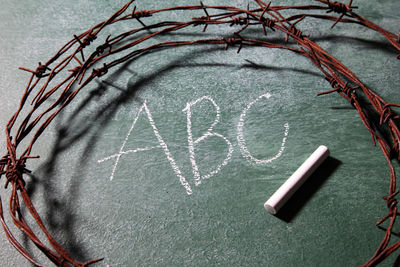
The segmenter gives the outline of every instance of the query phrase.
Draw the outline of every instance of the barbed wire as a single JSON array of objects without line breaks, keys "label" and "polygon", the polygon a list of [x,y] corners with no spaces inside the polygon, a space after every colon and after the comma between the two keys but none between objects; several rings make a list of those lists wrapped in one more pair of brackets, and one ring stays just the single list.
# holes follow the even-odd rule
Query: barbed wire
[{"label": "barbed wire", "polygon": [[[389,246],[396,218],[399,214],[397,204],[396,176],[392,161],[392,154],[400,161],[400,134],[398,121],[399,117],[392,108],[400,105],[387,102],[358,79],[352,71],[310,39],[297,25],[310,18],[333,21],[332,28],[339,23],[351,23],[364,26],[382,35],[399,53],[396,57],[400,59],[400,36],[386,30],[357,14],[352,0],[348,4],[326,0],[315,0],[316,4],[310,5],[277,6],[259,0],[255,0],[257,7],[251,10],[248,4],[246,9],[229,6],[196,5],[182,6],[151,10],[138,10],[130,1],[109,18],[80,34],[75,35],[44,63],[39,62],[35,70],[23,67],[19,68],[31,74],[17,110],[6,125],[6,140],[7,152],[0,160],[0,177],[5,176],[5,188],[11,185],[9,212],[12,221],[56,266],[87,266],[102,259],[97,259],[86,262],[77,261],[52,237],[31,201],[25,187],[24,175],[30,172],[26,166],[28,160],[39,156],[31,155],[33,147],[38,139],[58,114],[92,81],[107,74],[109,70],[123,63],[152,51],[184,46],[213,45],[237,48],[237,53],[246,48],[261,47],[287,50],[309,59],[314,66],[320,70],[332,88],[317,95],[324,95],[336,92],[350,103],[357,111],[362,122],[370,134],[374,145],[378,144],[387,162],[390,172],[390,184],[388,194],[384,198],[387,205],[387,214],[377,224],[390,220],[383,239],[373,255],[363,266],[375,266],[400,247],[400,240]],[[174,40],[146,45],[151,40],[158,36],[197,26],[203,26],[202,32],[207,31],[208,26],[223,27],[241,27],[228,38],[209,38],[193,40]],[[141,26],[113,36],[108,35],[103,42],[88,53],[95,40],[99,41],[101,32],[112,25],[135,19]],[[41,266],[14,236],[7,224],[0,198],[0,220],[6,234],[12,245],[33,264]],[[158,14],[179,11],[189,13],[201,11],[203,16],[194,16],[188,21],[155,21]],[[22,205],[26,208],[52,247],[47,247],[37,236],[24,218],[21,211]],[[268,39],[268,31],[278,32],[286,36],[285,42]],[[258,27],[264,37],[250,37],[244,33],[251,27]],[[388,138],[380,133],[384,127],[390,134]],[[288,10],[299,13],[286,16],[282,13]],[[380,119],[379,123],[374,123],[372,117],[377,114]],[[26,147],[20,147],[23,140],[28,141]],[[367,109],[365,105],[371,105],[373,114]],[[395,264],[400,263],[400,255],[396,260]],[[17,148],[23,152],[18,155]],[[366,97],[367,103],[361,100]],[[146,21],[151,16],[151,22]]]}]

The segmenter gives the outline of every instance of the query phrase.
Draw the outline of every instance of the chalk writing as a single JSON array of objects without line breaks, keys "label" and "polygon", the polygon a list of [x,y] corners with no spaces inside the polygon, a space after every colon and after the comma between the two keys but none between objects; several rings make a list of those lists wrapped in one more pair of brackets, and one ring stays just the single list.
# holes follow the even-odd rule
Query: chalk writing
[{"label": "chalk writing", "polygon": [[[185,189],[187,194],[192,194],[192,190],[190,186],[183,175],[175,161],[167,145],[164,141],[159,132],[156,126],[146,102],[144,102],[139,111],[136,117],[135,117],[126,137],[125,138],[118,154],[115,154],[98,161],[99,163],[114,158],[116,158],[112,171],[110,178],[110,180],[113,180],[116,169],[120,159],[122,155],[126,154],[131,153],[153,149],[157,147],[162,148],[175,174],[179,179],[180,182]],[[134,129],[136,123],[139,117],[143,110],[145,110],[148,120],[159,143],[159,146],[154,147],[140,148],[133,150],[124,151],[125,146],[133,129]]]},{"label": "chalk writing", "polygon": [[[182,111],[186,113],[187,129],[187,138],[189,154],[189,160],[191,164],[195,187],[200,185],[203,179],[207,179],[217,174],[222,168],[228,164],[231,159],[234,149],[232,143],[223,135],[214,131],[214,127],[220,122],[220,108],[214,100],[208,96],[204,96],[188,103]],[[122,156],[132,153],[136,153],[156,149],[162,149],[174,172],[181,184],[189,195],[193,193],[192,189],[180,169],[172,155],[167,145],[160,134],[145,100],[139,110],[118,152],[102,159],[98,160],[98,164],[115,158],[115,161],[111,172],[110,179],[112,181],[114,177],[117,167]],[[196,160],[195,146],[210,137],[217,137],[223,140],[228,147],[228,151],[223,161],[207,174],[202,175]],[[260,96],[248,104],[243,110],[240,116],[237,126],[237,141],[241,151],[242,156],[252,163],[259,164],[267,164],[279,158],[284,152],[289,131],[289,123],[284,123],[284,134],[279,151],[272,157],[265,159],[258,159],[251,155],[247,147],[244,135],[245,120],[247,113],[252,107],[257,102],[264,98],[267,100],[271,97],[271,94],[267,93]],[[139,117],[144,111],[146,115],[154,134],[158,141],[158,145],[139,148],[129,150],[125,150],[126,144],[134,128]],[[194,106],[203,101],[208,101],[215,107],[215,118],[205,133],[197,138],[193,138],[192,127],[192,110]]]},{"label": "chalk writing", "polygon": [[[201,179],[207,179],[213,176],[219,172],[223,166],[227,165],[232,155],[233,151],[233,147],[230,141],[224,136],[218,133],[213,132],[214,126],[219,122],[220,118],[220,108],[212,98],[208,96],[204,96],[192,102],[188,102],[186,106],[183,110],[187,115],[187,125],[188,147],[190,156],[189,156],[192,167],[192,170],[194,175],[195,185],[201,184]],[[200,176],[199,168],[196,162],[195,155],[195,144],[200,142],[211,136],[219,137],[225,141],[229,148],[229,150],[224,160],[213,170],[206,175]],[[216,113],[215,120],[204,134],[200,137],[193,141],[192,129],[191,114],[191,108],[198,103],[205,100],[209,100],[215,108]]]},{"label": "chalk writing", "polygon": [[[138,152],[151,150],[155,148],[161,148],[161,146],[151,146],[153,147],[136,148],[138,149],[124,151],[120,151],[119,153],[112,155],[100,160],[98,160],[98,163],[102,163],[103,162],[111,159],[117,157],[117,158],[125,154],[134,153]],[[110,178],[111,181],[113,178],[113,174]]]},{"label": "chalk writing", "polygon": [[268,99],[271,97],[271,94],[267,93],[260,96],[256,99],[248,104],[246,108],[243,110],[238,123],[237,128],[237,139],[243,158],[244,156],[247,160],[256,164],[267,164],[280,157],[284,151],[287,138],[289,131],[289,124],[287,123],[284,124],[285,130],[284,135],[280,149],[277,154],[270,158],[269,158],[262,160],[258,159],[253,156],[252,156],[247,147],[244,136],[243,131],[243,130],[245,123],[245,118],[247,113],[250,109],[255,103],[263,98]]}]

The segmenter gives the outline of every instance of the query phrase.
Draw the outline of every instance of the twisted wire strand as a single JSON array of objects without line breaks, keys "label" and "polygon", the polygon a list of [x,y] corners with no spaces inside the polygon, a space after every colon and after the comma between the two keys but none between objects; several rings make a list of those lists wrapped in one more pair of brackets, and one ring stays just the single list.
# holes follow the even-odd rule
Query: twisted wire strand
[{"label": "twisted wire strand", "polygon": [[[353,72],[311,40],[295,24],[306,21],[309,17],[334,21],[333,27],[338,23],[357,23],[377,32],[384,36],[394,48],[400,51],[400,36],[386,30],[355,13],[351,1],[347,4],[322,0],[314,0],[324,5],[275,6],[260,0],[254,0],[259,7],[251,10],[228,6],[208,6],[203,4],[192,6],[182,6],[153,10],[137,10],[135,5],[131,12],[126,12],[133,1],[130,1],[105,21],[80,34],[75,35],[48,60],[43,65],[40,61],[36,70],[20,67],[31,74],[17,110],[6,125],[7,154],[0,159],[0,180],[3,175],[6,179],[5,188],[11,185],[9,213],[14,224],[57,266],[87,266],[102,259],[85,262],[75,261],[54,239],[48,231],[26,192],[23,174],[30,172],[26,167],[27,160],[36,157],[31,155],[34,144],[57,115],[94,79],[106,75],[110,69],[132,58],[144,55],[150,51],[182,46],[203,45],[225,45],[225,49],[238,46],[237,54],[244,47],[263,47],[288,50],[308,58],[325,76],[332,89],[318,94],[323,95],[336,92],[349,101],[357,111],[363,124],[369,132],[374,143],[379,145],[388,164],[390,172],[390,181],[389,192],[385,199],[388,212],[377,224],[390,220],[382,241],[373,256],[363,266],[375,266],[400,247],[400,241],[388,246],[396,218],[399,214],[397,208],[396,176],[390,154],[394,150],[399,160],[400,136],[398,117],[392,109],[400,105],[388,103],[360,81]],[[211,25],[243,26],[230,38],[212,38],[184,41],[173,41],[163,42],[136,49],[137,46],[159,35],[178,31],[189,27],[203,25],[203,33]],[[112,37],[110,35],[85,58],[84,53],[98,39],[102,29],[127,20],[137,20],[142,27],[132,29]],[[286,35],[286,41],[294,40],[295,44],[283,44],[245,37],[238,35],[251,26],[260,26],[266,36],[266,28],[274,31],[278,31]],[[188,21],[165,21],[145,24],[143,20],[156,14],[180,10],[187,12],[203,11],[204,16],[194,17]],[[380,117],[380,125],[389,127],[391,140],[386,140],[379,134],[368,113],[362,105],[359,96],[362,92],[365,95],[375,111]],[[11,244],[33,264],[40,266],[12,234],[6,223],[0,198],[0,221]],[[46,247],[38,238],[24,219],[20,211],[22,204],[26,207],[50,243],[51,248]],[[30,142],[19,156],[15,149],[20,146],[21,141],[29,138]],[[325,11],[329,13],[337,13],[340,17],[324,14],[307,14],[304,10]],[[128,50],[126,55],[108,62],[103,61],[112,55],[119,54]],[[65,70],[68,74],[61,82],[55,83],[53,79]],[[302,13],[285,17],[281,12],[288,10],[299,11]],[[146,36],[134,38],[130,41],[124,41],[146,31]],[[30,111],[26,100],[33,94]],[[36,114],[45,104],[49,104],[42,113]],[[50,97],[59,93],[54,102],[50,101]],[[18,126],[16,122],[20,116],[23,120]],[[389,143],[393,143],[395,148],[390,148]],[[19,201],[18,191],[23,199]],[[80,53],[82,61],[77,58]]]}]

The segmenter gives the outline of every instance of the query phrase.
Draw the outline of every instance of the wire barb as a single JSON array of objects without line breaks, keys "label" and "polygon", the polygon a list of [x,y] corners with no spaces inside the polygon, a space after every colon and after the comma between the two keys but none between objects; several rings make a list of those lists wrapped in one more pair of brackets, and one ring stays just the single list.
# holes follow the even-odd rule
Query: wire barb
[{"label": "wire barb", "polygon": [[304,35],[303,35],[302,31],[298,29],[293,25],[289,28],[289,33],[287,33],[285,41],[288,42],[290,34],[292,34],[292,36],[302,39],[306,36]]},{"label": "wire barb", "polygon": [[396,104],[386,104],[383,108],[380,118],[380,124],[386,123],[389,119],[399,119],[400,117],[400,116],[395,114],[390,107],[393,106],[399,107],[400,105]]},{"label": "wire barb", "polygon": [[382,197],[386,202],[387,207],[389,211],[388,212],[385,216],[378,221],[376,222],[376,226],[379,226],[389,218],[393,216],[397,216],[400,215],[400,213],[397,212],[397,206],[398,202],[396,198],[395,197],[399,192],[399,190],[396,190],[396,191],[388,196]]},{"label": "wire barb", "polygon": [[342,86],[341,86],[336,78],[332,76],[333,77],[325,77],[325,78],[330,84],[333,89],[331,90],[326,91],[318,93],[317,95],[319,96],[329,94],[335,92],[342,92],[347,96],[350,98],[352,98],[354,97],[355,89],[358,87],[349,87],[347,82]]},{"label": "wire barb", "polygon": [[242,17],[243,16],[239,16],[237,17],[231,17],[232,21],[230,25],[230,26],[239,25],[244,25],[248,24],[248,18]]},{"label": "wire barb", "polygon": [[110,39],[111,35],[108,35],[106,39],[104,44],[100,45],[96,48],[96,54],[99,56],[103,54],[106,49],[109,49],[109,53],[111,52],[112,46],[109,42],[109,37]]},{"label": "wire barb", "polygon": [[272,2],[269,2],[266,7],[263,8],[263,11],[260,16],[259,21],[262,24],[264,35],[267,35],[266,28],[267,27],[274,31],[275,31],[274,27],[275,25],[275,21],[269,18],[265,18],[264,16],[267,11],[269,10],[271,3]]},{"label": "wire barb", "polygon": [[243,43],[243,39],[238,35],[237,36],[239,37],[233,38],[223,39],[226,44],[225,50],[227,50],[229,46],[234,46],[238,44],[239,46],[238,51],[237,49],[237,53],[239,53],[242,47]]},{"label": "wire barb", "polygon": [[136,11],[137,6],[134,6],[134,7],[131,14],[131,18],[136,19],[142,26],[147,28],[147,27],[143,22],[141,19],[141,18],[146,17],[151,17],[152,15],[152,13],[150,11],[146,10],[142,10]]},{"label": "wire barb", "polygon": [[349,0],[349,4],[345,4],[340,2],[334,1],[336,2],[332,2],[329,0],[327,0],[328,8],[327,13],[333,12],[341,14],[339,18],[337,18],[337,19],[331,27],[332,28],[347,14],[352,12],[352,10],[358,8],[357,6],[352,6],[352,1],[354,0]]},{"label": "wire barb", "polygon": [[[243,45],[287,50],[308,58],[323,74],[333,89],[318,95],[336,92],[350,102],[357,111],[361,120],[371,135],[374,143],[378,143],[389,165],[390,171],[390,184],[389,197],[385,198],[389,213],[382,219],[389,218],[393,224],[397,216],[397,201],[393,192],[396,187],[396,176],[391,160],[396,154],[400,162],[400,132],[398,122],[393,120],[399,118],[390,107],[400,105],[388,103],[366,86],[349,69],[310,39],[299,29],[297,23],[308,17],[317,19],[334,21],[333,28],[338,22],[349,23],[356,23],[378,32],[384,37],[399,51],[400,33],[396,35],[378,26],[353,12],[352,0],[347,4],[325,0],[316,0],[325,6],[306,5],[296,6],[271,6],[271,1],[267,4],[260,0],[255,0],[260,7],[251,11],[248,4],[246,10],[230,6],[206,6],[202,3],[192,6],[182,6],[153,10],[137,10],[135,6],[131,12],[126,10],[133,1],[131,0],[108,19],[77,35],[69,41],[43,65],[39,61],[39,66],[34,70],[19,68],[32,73],[17,110],[7,123],[7,154],[0,159],[0,179],[4,174],[7,185],[11,184],[13,189],[9,196],[15,201],[9,211],[12,217],[22,208],[26,208],[34,217],[41,230],[40,235],[46,235],[52,248],[44,246],[29,227],[24,219],[18,215],[13,222],[29,239],[33,241],[46,256],[58,266],[86,266],[101,259],[83,263],[75,261],[57,244],[45,228],[26,191],[23,175],[29,171],[25,168],[25,164],[36,141],[62,109],[73,100],[84,87],[97,77],[105,75],[113,67],[156,50],[174,47],[205,44],[223,46],[227,49],[236,45],[238,54]],[[241,26],[240,30],[235,32],[226,39],[218,36],[201,39],[158,41],[157,37],[163,34],[177,31],[190,26],[204,25],[203,33],[210,24],[216,25]],[[117,22],[126,20],[137,20],[143,27],[136,27],[119,34],[111,39],[109,34],[102,44],[96,47],[94,52],[85,60],[83,50],[94,41],[102,30]],[[271,40],[267,41],[256,33],[251,37],[242,38],[239,34],[250,26],[255,25],[267,35],[267,28],[287,34],[286,41],[291,37],[298,43],[296,47]],[[188,12],[197,11],[204,12],[202,17],[184,21],[159,21],[146,25],[141,18],[154,16],[162,12],[170,12],[177,10]],[[39,266],[24,248],[14,239],[5,222],[0,199],[0,221],[11,243],[32,263]],[[385,243],[390,236],[392,227],[386,229],[385,238],[370,262],[381,260],[392,252],[392,248]],[[322,11],[323,15],[297,13],[285,18],[281,13],[281,9],[296,12],[304,10]],[[72,72],[63,79],[52,79],[63,70]],[[22,158],[16,159],[16,150],[20,151],[27,142]],[[380,117],[380,125],[374,122],[377,116],[370,116],[370,110]],[[33,98],[33,107],[26,103],[28,98]],[[215,14],[209,15],[210,10],[220,10]],[[80,53],[82,57],[83,63],[76,57]],[[383,250],[387,255],[377,257]],[[17,202],[22,195],[24,202]],[[38,81],[45,76],[51,76],[44,80]],[[53,71],[48,67],[54,63]],[[350,88],[349,83],[358,86]],[[328,15],[324,12],[340,14]],[[400,248],[400,240],[396,243]],[[11,136],[16,131],[16,137]]]},{"label": "wire barb", "polygon": [[38,66],[35,71],[22,67],[19,67],[19,69],[29,72],[33,74],[38,78],[41,78],[49,76],[49,74],[45,74],[46,70],[52,71],[51,70],[51,69],[44,64],[41,64],[41,62],[38,62]]},{"label": "wire barb", "polygon": [[95,69],[93,69],[92,75],[95,77],[100,77],[108,73],[108,67],[106,63],[105,64],[104,62],[103,67]]},{"label": "wire barb", "polygon": [[200,1],[200,4],[202,8],[206,15],[204,18],[204,16],[200,18],[204,19],[203,20],[205,24],[204,28],[203,28],[202,32],[205,32],[207,28],[208,24],[207,22],[211,21],[210,15],[209,14],[206,8],[203,3],[203,2]]},{"label": "wire barb", "polygon": [[83,54],[83,49],[90,45],[96,38],[97,40],[97,36],[90,31],[85,37],[82,41],[77,35],[74,35],[75,40],[79,43],[79,50],[81,54],[82,60],[85,61],[84,52]]},{"label": "wire barb", "polygon": [[5,176],[7,180],[5,184],[5,188],[7,188],[9,183],[11,183],[16,186],[17,190],[22,189],[20,188],[25,187],[25,182],[23,178],[23,173],[30,173],[30,171],[25,168],[25,160],[15,160],[16,164],[15,165],[9,164],[6,171],[1,174],[5,174]]}]

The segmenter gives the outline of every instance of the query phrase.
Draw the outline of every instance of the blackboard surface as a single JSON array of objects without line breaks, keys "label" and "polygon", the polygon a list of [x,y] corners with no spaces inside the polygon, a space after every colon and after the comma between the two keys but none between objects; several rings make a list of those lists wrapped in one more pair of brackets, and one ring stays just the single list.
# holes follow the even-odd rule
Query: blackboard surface
[{"label": "blackboard surface", "polygon": [[[351,105],[335,94],[317,97],[317,93],[329,89],[329,85],[308,60],[289,52],[260,48],[244,48],[238,55],[235,49],[224,50],[224,46],[198,46],[170,49],[149,54],[122,66],[87,89],[54,122],[36,146],[34,152],[42,157],[38,160],[32,160],[29,166],[34,172],[28,184],[34,203],[52,234],[76,257],[83,260],[104,257],[104,261],[95,266],[215,266],[355,266],[364,263],[374,252],[385,233],[374,225],[386,212],[382,196],[386,194],[389,181],[389,171],[380,150],[372,145],[371,138]],[[18,66],[31,67],[48,58],[75,34],[106,18],[123,5],[125,1],[0,1],[0,43],[1,89],[0,123],[3,127],[14,112],[28,78],[25,72],[16,70]],[[330,23],[311,21],[302,27],[314,40],[358,75],[361,80],[390,102],[399,103],[399,61],[395,59],[395,53],[381,36],[360,26],[338,25],[331,30]],[[321,143],[331,148],[331,156],[293,198],[277,217],[269,215],[262,207],[265,201]],[[400,3],[396,1],[377,1],[367,0],[358,3],[358,13],[393,32],[398,32]],[[5,236],[0,234],[0,260],[2,266],[29,266],[28,262],[12,248]],[[198,2],[197,1],[135,1],[139,9],[151,9]],[[185,35],[174,38],[189,38],[191,34],[202,36],[201,28],[192,28]],[[237,0],[223,2],[245,8],[246,2]],[[205,35],[220,34],[214,26]],[[130,28],[129,22],[120,26],[120,31]],[[6,199],[7,191],[2,189],[0,193],[2,200]],[[35,252],[31,244],[31,251],[42,261],[47,261]],[[394,259],[390,259],[381,266],[389,266]],[[159,40],[167,40],[172,36],[161,36]],[[0,145],[5,149],[5,143],[2,135]],[[205,4],[222,3],[209,0]],[[186,187],[180,182],[184,179],[187,183]]]}]

